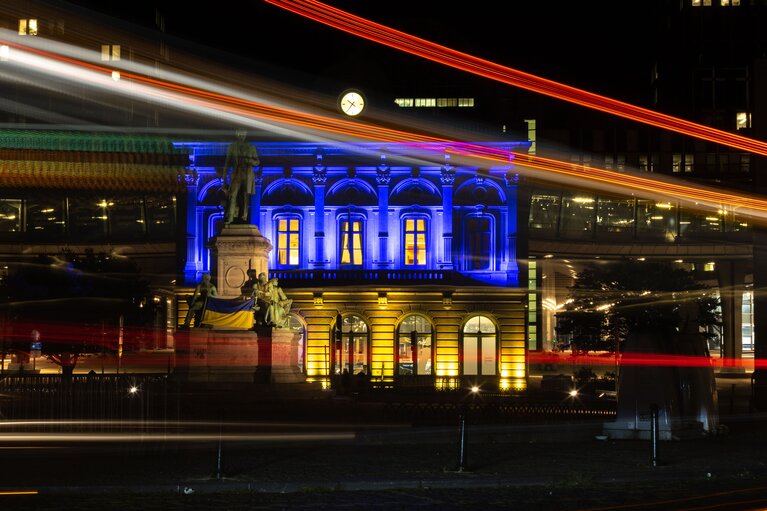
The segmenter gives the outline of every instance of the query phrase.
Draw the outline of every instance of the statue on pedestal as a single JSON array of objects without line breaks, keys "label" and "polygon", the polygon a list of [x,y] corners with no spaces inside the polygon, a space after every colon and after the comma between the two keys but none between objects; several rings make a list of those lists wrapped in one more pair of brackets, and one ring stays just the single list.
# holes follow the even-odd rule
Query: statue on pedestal
[{"label": "statue on pedestal", "polygon": [[222,191],[226,194],[225,211],[225,225],[236,223],[245,224],[249,223],[249,214],[250,196],[255,192],[254,175],[254,167],[260,166],[260,159],[256,148],[245,141],[246,131],[240,128],[237,132],[237,141],[228,146],[224,167],[220,175],[222,182]]}]

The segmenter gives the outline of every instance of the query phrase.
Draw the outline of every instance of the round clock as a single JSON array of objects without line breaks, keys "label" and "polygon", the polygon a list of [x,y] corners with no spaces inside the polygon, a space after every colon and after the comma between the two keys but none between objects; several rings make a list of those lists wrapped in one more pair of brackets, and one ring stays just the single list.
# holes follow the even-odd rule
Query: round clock
[{"label": "round clock", "polygon": [[349,116],[357,116],[361,114],[365,107],[365,99],[361,91],[350,89],[342,93],[339,99],[339,107],[343,113]]}]

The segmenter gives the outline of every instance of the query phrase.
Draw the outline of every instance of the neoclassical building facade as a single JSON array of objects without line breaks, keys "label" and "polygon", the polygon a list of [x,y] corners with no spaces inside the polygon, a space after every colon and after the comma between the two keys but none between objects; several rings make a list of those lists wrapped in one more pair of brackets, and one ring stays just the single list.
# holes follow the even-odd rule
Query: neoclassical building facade
[{"label": "neoclassical building facade", "polygon": [[[505,390],[526,388],[526,328],[528,316],[525,268],[519,264],[525,249],[519,232],[518,179],[512,165],[482,168],[451,164],[450,147],[396,144],[337,144],[256,142],[262,165],[254,170],[255,192],[251,202],[250,219],[273,244],[268,263],[270,277],[278,277],[294,302],[291,322],[305,335],[300,360],[308,380],[329,384],[346,372],[367,377],[371,382],[383,385],[428,385],[440,388],[474,383]],[[187,142],[173,144],[189,153],[192,171],[187,182],[186,218],[187,240],[184,273],[187,285],[192,285],[202,273],[216,268],[211,245],[223,222],[220,170],[226,153],[227,143]],[[511,151],[526,150],[527,143],[494,143]],[[185,304],[179,300],[179,317]]]}]

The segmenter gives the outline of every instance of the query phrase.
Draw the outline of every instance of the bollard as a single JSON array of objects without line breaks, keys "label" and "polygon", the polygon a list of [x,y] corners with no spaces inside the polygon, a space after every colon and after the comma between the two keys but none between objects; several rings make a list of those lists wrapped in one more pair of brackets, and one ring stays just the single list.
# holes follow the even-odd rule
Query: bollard
[{"label": "bollard", "polygon": [[655,468],[659,465],[658,448],[659,420],[659,416],[658,405],[654,404],[650,406],[651,422],[651,436],[652,458],[652,464]]},{"label": "bollard", "polygon": [[467,463],[467,446],[466,415],[467,408],[464,407],[459,415],[459,457],[458,472],[464,472],[468,470]]}]

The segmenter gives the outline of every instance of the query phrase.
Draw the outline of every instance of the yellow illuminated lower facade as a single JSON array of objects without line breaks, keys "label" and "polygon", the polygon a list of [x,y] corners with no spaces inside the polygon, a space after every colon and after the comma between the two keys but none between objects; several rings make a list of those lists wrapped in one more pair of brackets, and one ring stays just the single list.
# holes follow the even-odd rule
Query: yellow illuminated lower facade
[{"label": "yellow illuminated lower facade", "polygon": [[294,300],[292,313],[304,326],[304,362],[307,381],[320,383],[325,387],[340,385],[344,378],[365,378],[372,387],[429,386],[441,390],[448,390],[475,385],[487,390],[512,392],[525,390],[527,386],[525,303],[523,290],[484,287],[451,289],[378,288],[374,289],[344,287],[324,289],[289,289],[288,294]]}]

